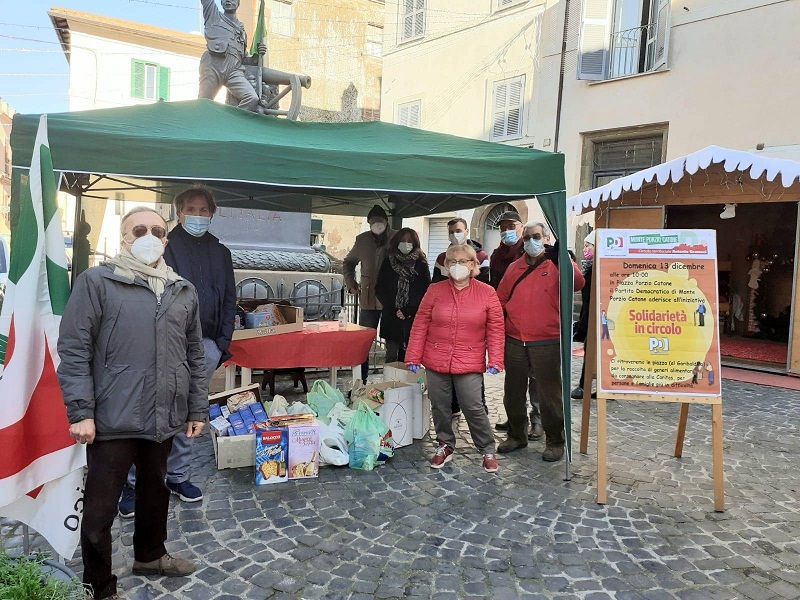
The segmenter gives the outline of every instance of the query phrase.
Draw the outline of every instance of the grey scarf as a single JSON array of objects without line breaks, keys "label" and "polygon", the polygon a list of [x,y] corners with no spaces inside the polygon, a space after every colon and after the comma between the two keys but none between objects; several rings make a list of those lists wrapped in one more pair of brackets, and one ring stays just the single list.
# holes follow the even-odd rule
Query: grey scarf
[{"label": "grey scarf", "polygon": [[417,261],[420,257],[418,249],[406,255],[399,253],[389,253],[389,260],[392,268],[398,276],[397,290],[395,302],[395,308],[400,309],[406,308],[409,302],[410,284],[415,278],[417,274],[415,267]]}]

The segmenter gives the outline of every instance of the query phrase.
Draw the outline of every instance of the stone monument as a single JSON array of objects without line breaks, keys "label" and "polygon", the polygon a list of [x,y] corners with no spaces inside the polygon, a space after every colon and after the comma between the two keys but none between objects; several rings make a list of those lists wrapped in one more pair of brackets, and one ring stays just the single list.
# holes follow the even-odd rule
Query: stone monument
[{"label": "stone monument", "polygon": [[[218,7],[215,0],[201,0],[204,20],[204,32],[207,47],[200,60],[200,75],[199,98],[213,99],[223,86],[228,90],[227,103],[250,111],[296,119],[300,111],[302,88],[310,88],[311,77],[270,69],[261,65],[268,48],[263,42],[257,44],[258,54],[247,54],[247,35],[243,24],[236,16],[240,0],[221,0],[222,11]],[[292,96],[289,109],[281,109],[278,102],[291,92]],[[285,86],[282,91],[279,86]]]}]

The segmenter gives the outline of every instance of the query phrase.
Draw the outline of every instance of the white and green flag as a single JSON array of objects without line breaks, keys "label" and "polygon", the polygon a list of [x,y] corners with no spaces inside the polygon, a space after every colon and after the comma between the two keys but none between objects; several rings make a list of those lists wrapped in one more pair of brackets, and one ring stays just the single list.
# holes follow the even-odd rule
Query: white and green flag
[{"label": "white and green flag", "polygon": [[47,116],[41,115],[29,172],[21,177],[23,187],[20,191],[19,218],[13,232],[8,280],[0,320],[0,473],[0,515],[26,523],[47,539],[60,556],[72,557],[79,541],[79,525],[82,512],[83,479],[86,462],[85,447],[75,443],[68,433],[69,425],[56,375],[59,359],[56,349],[61,315],[69,294],[69,283],[63,234],[56,202],[57,188],[47,136]]}]

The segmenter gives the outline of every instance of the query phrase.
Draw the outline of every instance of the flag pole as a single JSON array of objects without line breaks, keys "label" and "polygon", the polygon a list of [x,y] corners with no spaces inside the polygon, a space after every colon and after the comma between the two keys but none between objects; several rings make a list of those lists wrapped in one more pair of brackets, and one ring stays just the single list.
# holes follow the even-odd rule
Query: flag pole
[{"label": "flag pole", "polygon": [[[265,59],[266,55],[259,54],[258,55],[258,81],[259,87],[258,91],[259,99],[259,103],[264,94],[263,71],[265,64]],[[260,0],[260,9],[258,15],[260,21],[259,25],[262,33],[261,42],[266,45],[266,30],[264,21],[265,13],[264,0]],[[258,30],[259,26],[255,29]]]}]

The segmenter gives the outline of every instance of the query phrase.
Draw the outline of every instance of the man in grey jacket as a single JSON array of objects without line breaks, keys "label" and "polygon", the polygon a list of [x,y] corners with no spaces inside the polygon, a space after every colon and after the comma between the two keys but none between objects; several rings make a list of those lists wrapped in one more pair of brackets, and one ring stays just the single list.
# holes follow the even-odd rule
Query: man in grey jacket
[{"label": "man in grey jacket", "polygon": [[119,254],[100,266],[87,269],[76,280],[62,318],[58,347],[60,359],[58,374],[73,439],[87,445],[88,472],[85,487],[81,542],[85,583],[92,587],[95,599],[117,598],[116,578],[112,573],[112,548],[111,527],[117,512],[117,501],[132,463],[137,469],[133,573],[143,575],[185,576],[196,570],[193,561],[168,555],[165,546],[170,491],[165,486],[166,465],[174,434],[184,430],[188,439],[200,435],[207,407],[207,382],[197,296],[192,284],[176,275],[165,263],[162,256],[166,242],[166,224],[155,210],[141,207],[131,211],[121,220],[122,248]]},{"label": "man in grey jacket", "polygon": [[[371,230],[358,235],[352,248],[343,261],[343,273],[345,284],[350,294],[359,295],[359,325],[377,329],[380,321],[382,306],[375,294],[375,285],[380,268],[387,255],[389,242],[396,232],[388,227],[388,218],[384,208],[375,204],[366,217]],[[369,366],[369,359],[362,364],[361,378],[366,385]],[[361,267],[360,272],[360,282],[356,282],[356,268],[360,262]]]}]

